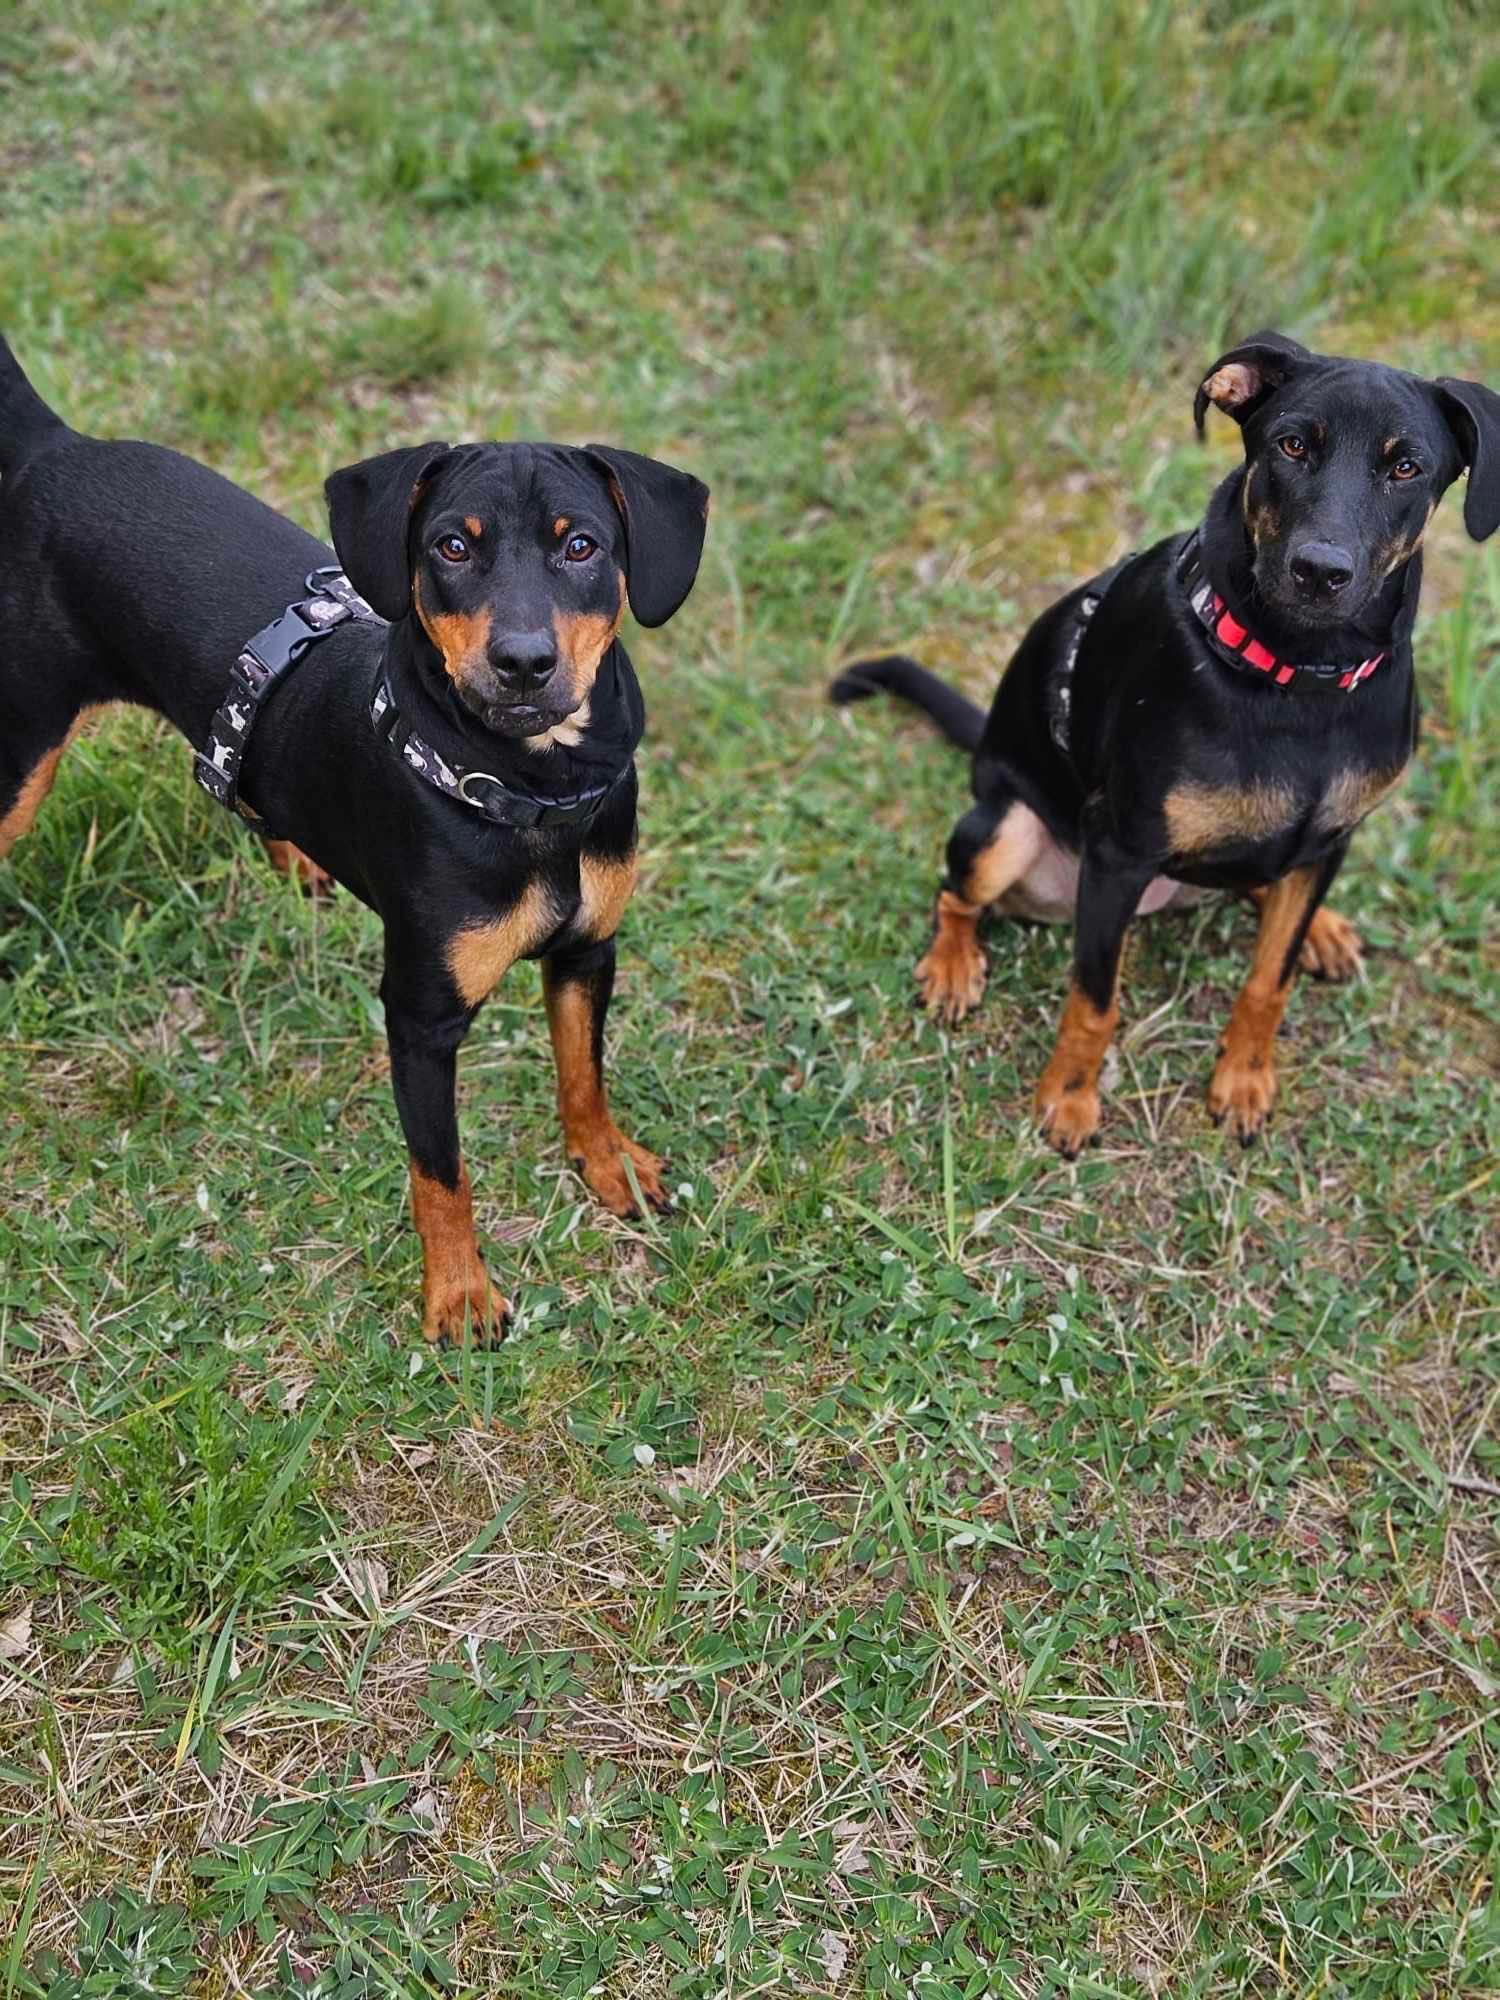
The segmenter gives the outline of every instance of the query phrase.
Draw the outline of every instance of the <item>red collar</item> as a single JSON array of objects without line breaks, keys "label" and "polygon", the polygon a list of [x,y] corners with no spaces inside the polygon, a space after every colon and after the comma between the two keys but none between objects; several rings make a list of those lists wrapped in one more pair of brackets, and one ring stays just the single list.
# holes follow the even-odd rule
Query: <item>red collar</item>
[{"label": "red collar", "polygon": [[1192,609],[1218,658],[1236,670],[1263,675],[1280,687],[1325,692],[1349,691],[1370,677],[1388,656],[1383,650],[1355,666],[1331,663],[1293,663],[1280,659],[1241,624],[1212,585],[1203,566],[1200,530],[1192,531],[1177,560],[1177,572]]}]

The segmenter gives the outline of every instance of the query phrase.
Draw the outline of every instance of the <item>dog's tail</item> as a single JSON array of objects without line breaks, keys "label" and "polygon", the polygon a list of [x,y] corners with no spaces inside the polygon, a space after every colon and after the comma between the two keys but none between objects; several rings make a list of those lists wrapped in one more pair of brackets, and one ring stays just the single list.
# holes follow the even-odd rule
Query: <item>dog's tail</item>
[{"label": "dog's tail", "polygon": [[844,669],[829,686],[829,699],[839,706],[866,699],[880,691],[891,693],[923,710],[951,742],[970,753],[979,747],[985,724],[985,713],[976,704],[906,656],[894,655],[853,663]]},{"label": "dog's tail", "polygon": [[32,454],[51,432],[65,430],[62,421],[39,396],[26,377],[4,336],[0,334],[0,474],[7,473]]}]

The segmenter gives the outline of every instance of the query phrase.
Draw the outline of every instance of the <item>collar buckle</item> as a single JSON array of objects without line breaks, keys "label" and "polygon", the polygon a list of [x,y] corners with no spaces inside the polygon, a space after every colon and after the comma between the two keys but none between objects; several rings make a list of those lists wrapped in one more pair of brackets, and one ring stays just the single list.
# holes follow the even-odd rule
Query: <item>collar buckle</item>
[{"label": "collar buckle", "polygon": [[[511,790],[496,776],[485,771],[467,770],[458,777],[455,795],[495,823],[527,830],[540,824],[545,810],[543,802]],[[477,784],[493,787],[495,795],[488,799],[475,795],[471,787]]]}]

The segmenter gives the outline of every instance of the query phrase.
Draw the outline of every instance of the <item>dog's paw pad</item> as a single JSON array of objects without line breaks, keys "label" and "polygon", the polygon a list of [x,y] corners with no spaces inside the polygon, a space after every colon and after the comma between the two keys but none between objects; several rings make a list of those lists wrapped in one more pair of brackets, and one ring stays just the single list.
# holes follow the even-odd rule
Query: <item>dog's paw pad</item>
[{"label": "dog's paw pad", "polygon": [[974,944],[963,946],[948,942],[936,942],[914,968],[923,1006],[936,1020],[956,1026],[982,999],[986,977],[986,966],[982,951]]},{"label": "dog's paw pad", "polygon": [[448,1343],[461,1344],[466,1337],[481,1345],[504,1339],[511,1311],[508,1300],[491,1284],[481,1265],[476,1275],[465,1281],[452,1283],[429,1292],[424,1302],[423,1338],[431,1344]]},{"label": "dog's paw pad", "polygon": [[1226,1055],[1220,1058],[1209,1087],[1207,1100],[1210,1118],[1244,1146],[1252,1144],[1270,1121],[1276,1092],[1276,1072],[1268,1059],[1253,1060]]},{"label": "dog's paw pad", "polygon": [[1299,957],[1300,968],[1316,977],[1337,982],[1355,977],[1361,968],[1363,948],[1360,933],[1350,920],[1327,908],[1318,911],[1313,919]]},{"label": "dog's paw pad", "polygon": [[641,1210],[624,1163],[627,1159],[634,1170],[635,1180],[648,1207],[658,1212],[667,1212],[672,1205],[663,1178],[665,1161],[614,1130],[586,1152],[573,1152],[572,1161],[599,1202],[611,1212],[623,1218],[638,1216]]},{"label": "dog's paw pad", "polygon": [[1036,1112],[1038,1125],[1049,1143],[1066,1159],[1076,1159],[1085,1146],[1093,1141],[1099,1130],[1102,1114],[1101,1100],[1097,1089],[1087,1085],[1055,1086],[1044,1080],[1037,1093]]}]

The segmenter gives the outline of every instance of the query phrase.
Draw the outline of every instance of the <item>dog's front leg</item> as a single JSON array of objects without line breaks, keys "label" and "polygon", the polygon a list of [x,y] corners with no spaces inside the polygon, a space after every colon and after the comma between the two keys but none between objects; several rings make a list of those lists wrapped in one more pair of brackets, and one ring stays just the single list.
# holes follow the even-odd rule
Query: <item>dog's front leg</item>
[{"label": "dog's front leg", "polygon": [[1318,910],[1343,861],[1348,846],[1345,842],[1316,864],[1296,870],[1272,884],[1259,896],[1260,922],[1250,972],[1232,1010],[1208,1093],[1210,1115],[1247,1146],[1253,1141],[1270,1115],[1277,1087],[1272,1045],[1283,1015],[1298,962]]},{"label": "dog's front leg", "polygon": [[622,1135],[610,1112],[603,1076],[603,1036],[615,973],[615,943],[612,937],[550,954],[542,961],[543,988],[557,1072],[558,1100],[567,1154],[597,1197],[609,1209],[620,1216],[638,1213],[638,1205],[624,1163],[630,1161],[642,1195],[653,1208],[669,1205],[661,1178],[663,1161]]},{"label": "dog's front leg", "polygon": [[395,1098],[409,1153],[413,1217],[422,1241],[424,1261],[423,1335],[428,1341],[462,1337],[467,1327],[479,1341],[502,1334],[509,1305],[492,1284],[481,1259],[475,1235],[469,1178],[462,1161],[456,1109],[456,1058],[473,1013],[455,1004],[451,996],[394,974],[389,962],[382,985]]},{"label": "dog's front leg", "polygon": [[1073,975],[1052,1056],[1036,1090],[1037,1119],[1052,1145],[1067,1158],[1075,1158],[1094,1135],[1100,1122],[1099,1072],[1117,1022],[1119,968],[1127,927],[1155,870],[1123,855],[1110,842],[1085,838],[1076,906]]}]

